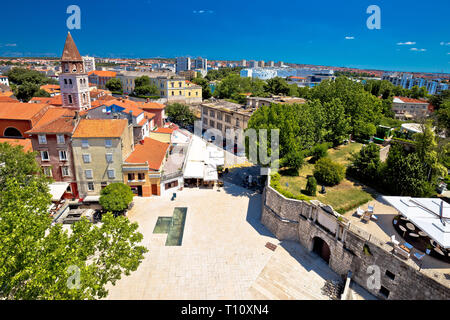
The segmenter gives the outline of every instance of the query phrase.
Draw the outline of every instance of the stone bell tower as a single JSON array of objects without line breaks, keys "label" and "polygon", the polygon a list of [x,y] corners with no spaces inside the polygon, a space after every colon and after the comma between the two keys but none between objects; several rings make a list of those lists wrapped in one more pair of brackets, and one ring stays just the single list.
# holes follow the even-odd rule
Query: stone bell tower
[{"label": "stone bell tower", "polygon": [[63,107],[69,108],[75,110],[85,110],[91,107],[88,75],[85,71],[83,60],[78,50],[70,33],[70,31],[67,36],[61,60],[61,73],[59,76],[59,80]]}]

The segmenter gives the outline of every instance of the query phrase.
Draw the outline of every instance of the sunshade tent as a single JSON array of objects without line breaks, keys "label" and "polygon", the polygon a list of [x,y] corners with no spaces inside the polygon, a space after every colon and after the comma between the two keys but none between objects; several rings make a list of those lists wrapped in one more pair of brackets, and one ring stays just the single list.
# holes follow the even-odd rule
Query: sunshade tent
[{"label": "sunshade tent", "polygon": [[419,198],[386,196],[382,197],[401,214],[416,226],[423,231],[432,239],[438,243],[442,248],[450,248],[450,205],[442,200],[437,198]]},{"label": "sunshade tent", "polygon": [[69,183],[65,182],[54,182],[56,183],[49,184],[50,193],[52,196],[52,201],[59,201],[67,189],[69,185]]}]

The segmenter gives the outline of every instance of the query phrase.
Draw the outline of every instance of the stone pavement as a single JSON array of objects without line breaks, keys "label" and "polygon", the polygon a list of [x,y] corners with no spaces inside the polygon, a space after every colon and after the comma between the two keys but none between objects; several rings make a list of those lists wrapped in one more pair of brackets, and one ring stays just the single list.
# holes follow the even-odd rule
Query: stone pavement
[{"label": "stone pavement", "polygon": [[[337,277],[319,257],[307,252],[297,243],[279,243],[260,222],[261,206],[261,194],[253,194],[248,190],[225,182],[225,187],[210,189],[186,188],[178,193],[175,201],[170,200],[171,194],[160,197],[144,198],[135,198],[135,204],[128,214],[129,220],[139,222],[139,230],[144,236],[143,243],[149,250],[139,268],[134,272],[118,281],[115,286],[109,285],[109,299],[327,299],[320,291],[327,279],[333,279]],[[182,246],[165,246],[166,234],[152,234],[158,216],[172,216],[173,210],[177,206],[188,207]],[[269,241],[279,246],[273,252],[264,246]]]}]

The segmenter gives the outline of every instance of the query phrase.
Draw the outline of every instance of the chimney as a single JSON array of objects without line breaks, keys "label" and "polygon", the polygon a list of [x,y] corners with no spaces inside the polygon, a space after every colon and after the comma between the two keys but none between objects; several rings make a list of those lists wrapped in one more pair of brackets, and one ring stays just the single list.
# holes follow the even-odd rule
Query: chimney
[{"label": "chimney", "polygon": [[133,113],[132,115],[133,111],[131,109],[129,112],[129,119],[128,120],[129,124],[132,124],[133,122]]}]

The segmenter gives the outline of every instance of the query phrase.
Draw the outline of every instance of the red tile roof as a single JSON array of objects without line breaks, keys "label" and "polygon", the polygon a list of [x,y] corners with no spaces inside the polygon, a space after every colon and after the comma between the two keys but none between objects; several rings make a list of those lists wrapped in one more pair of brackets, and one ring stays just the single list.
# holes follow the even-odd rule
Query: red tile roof
[{"label": "red tile roof", "polygon": [[68,32],[61,60],[64,61],[83,61],[81,55],[80,55],[78,50],[70,33],[71,32]]},{"label": "red tile roof", "polygon": [[429,102],[425,100],[416,99],[405,97],[394,96],[396,97],[393,97],[399,99],[405,103],[417,103],[426,104]]},{"label": "red tile roof", "polygon": [[15,146],[19,145],[22,146],[25,152],[32,151],[32,146],[31,139],[14,139],[4,138],[0,138],[0,143],[8,143],[11,145]]},{"label": "red tile roof", "polygon": [[0,103],[15,103],[19,102],[18,100],[14,99],[9,96],[0,96]]},{"label": "red tile roof", "polygon": [[140,108],[145,110],[148,109],[165,109],[166,106],[163,104],[152,102],[146,102],[144,103],[140,103]]},{"label": "red tile roof", "polygon": [[143,144],[138,144],[135,149],[131,154],[126,160],[126,162],[131,163],[143,163],[147,162],[150,169],[155,170],[159,170],[162,164],[166,154],[169,144],[158,141],[154,139],[148,138],[143,139]]},{"label": "red tile roof", "polygon": [[43,108],[48,108],[48,104],[36,103],[26,103],[14,102],[16,103],[10,102],[4,102],[0,104],[0,119],[21,120],[31,120],[37,113],[41,112]]},{"label": "red tile roof", "polygon": [[60,95],[56,95],[58,96],[50,97],[33,97],[29,102],[35,103],[33,102],[36,101],[39,103],[43,103],[48,104],[55,106],[62,106],[62,96]]},{"label": "red tile roof", "polygon": [[74,138],[86,138],[121,137],[123,132],[128,126],[128,120],[124,119],[81,119],[73,135]]},{"label": "red tile roof", "polygon": [[65,108],[53,107],[48,109],[44,115],[36,124],[32,129],[26,132],[27,134],[48,133],[72,133],[74,129],[74,120],[75,112]]},{"label": "red tile roof", "polygon": [[170,128],[166,128],[160,127],[162,128],[158,128],[153,132],[161,133],[165,133],[172,134],[175,130]]},{"label": "red tile roof", "polygon": [[97,75],[99,77],[112,77],[112,78],[116,77],[116,75],[117,73],[113,71],[109,71],[93,70],[88,73],[89,76],[95,74],[93,75]]}]

